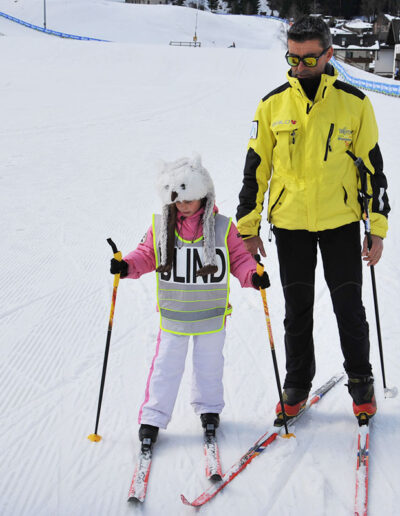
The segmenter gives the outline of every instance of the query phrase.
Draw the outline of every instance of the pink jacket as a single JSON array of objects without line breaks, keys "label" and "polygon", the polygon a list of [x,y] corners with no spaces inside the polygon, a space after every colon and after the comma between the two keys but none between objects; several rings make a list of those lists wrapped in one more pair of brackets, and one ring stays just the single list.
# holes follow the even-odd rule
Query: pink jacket
[{"label": "pink jacket", "polygon": [[[235,225],[232,222],[227,239],[229,253],[231,272],[240,282],[242,287],[253,287],[251,279],[252,274],[256,271],[256,263],[254,259],[246,249]],[[154,271],[156,267],[155,256],[153,242],[153,231],[151,225],[144,238],[137,248],[124,257],[129,266],[128,278],[136,279],[146,273]],[[190,217],[186,218],[178,212],[177,221],[177,230],[180,236],[186,240],[193,240],[201,237],[203,228],[200,219],[204,211],[203,207]],[[218,212],[216,206],[213,211]]]}]

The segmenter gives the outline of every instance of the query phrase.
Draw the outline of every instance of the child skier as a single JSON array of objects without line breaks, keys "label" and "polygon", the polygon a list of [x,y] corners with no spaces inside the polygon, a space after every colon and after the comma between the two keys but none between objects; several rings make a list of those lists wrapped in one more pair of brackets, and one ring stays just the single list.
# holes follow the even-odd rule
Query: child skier
[{"label": "child skier", "polygon": [[158,178],[157,188],[163,202],[162,215],[153,215],[153,222],[140,244],[121,261],[111,260],[111,273],[134,279],[139,278],[143,273],[157,271],[157,303],[160,314],[160,326],[157,343],[146,386],[144,400],[139,412],[139,439],[151,445],[156,441],[159,428],[165,429],[170,421],[184,368],[189,338],[193,335],[193,372],[191,402],[196,414],[200,415],[202,427],[214,433],[219,424],[219,416],[224,406],[222,377],[224,360],[223,355],[226,316],[232,312],[229,302],[229,278],[231,273],[239,279],[242,287],[269,287],[268,275],[259,276],[256,272],[256,262],[246,250],[231,219],[219,214],[216,206],[213,182],[207,170],[202,166],[200,156],[191,159],[183,158],[171,163],[166,163]]}]

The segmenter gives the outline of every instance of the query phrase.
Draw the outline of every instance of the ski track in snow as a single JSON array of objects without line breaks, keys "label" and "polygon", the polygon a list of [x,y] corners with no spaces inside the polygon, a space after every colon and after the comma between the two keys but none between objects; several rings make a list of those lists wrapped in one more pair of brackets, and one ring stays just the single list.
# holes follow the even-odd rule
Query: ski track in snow
[{"label": "ski track in snow", "polygon": [[[154,275],[120,282],[99,430],[104,440],[92,444],[86,438],[94,427],[113,283],[108,271],[111,251],[105,239],[111,236],[124,254],[136,247],[151,222],[151,213],[160,208],[154,189],[157,158],[169,160],[198,151],[214,179],[220,212],[234,217],[240,187],[249,127],[259,99],[284,81],[286,69],[275,23],[202,14],[205,49],[168,48],[164,45],[170,13],[182,13],[181,28],[187,30],[189,12],[192,25],[194,11],[184,9],[162,10],[157,31],[150,35],[146,8],[99,0],[81,0],[82,17],[78,22],[74,14],[79,4],[57,0],[49,9],[49,17],[64,30],[118,40],[115,22],[107,24],[106,12],[120,21],[120,41],[131,41],[124,21],[147,20],[141,30],[137,24],[134,43],[93,44],[56,40],[0,19],[1,42],[3,47],[3,79],[0,84],[2,168],[0,172],[2,252],[0,279],[0,408],[0,513],[6,516],[169,515],[183,515],[196,512],[181,505],[180,492],[192,499],[207,487],[200,420],[190,408],[191,350],[171,423],[166,432],[160,431],[145,504],[132,507],[125,503],[138,450],[137,417],[156,343],[158,322]],[[296,440],[278,439],[200,512],[207,514],[311,516],[349,514],[353,511],[357,430],[347,390],[342,381],[295,427]],[[260,293],[244,289],[232,278],[231,296],[234,312],[227,324],[224,382],[226,403],[218,433],[223,471],[230,467],[271,425],[278,396]],[[388,387],[399,384],[400,350],[398,249],[400,243],[396,206],[399,117],[394,117],[400,100],[371,94],[379,125],[392,208],[391,225],[383,257],[376,272]],[[376,394],[379,412],[371,429],[370,488],[370,516],[397,513],[398,430],[399,399],[384,400],[369,272],[365,267],[364,296],[371,334],[371,357],[376,378]],[[315,341],[317,368],[314,389],[342,367],[337,329],[319,258],[315,297]],[[284,379],[283,302],[274,243],[267,245],[268,258],[264,261],[273,283],[267,295],[282,384]],[[4,10],[35,22],[43,2],[8,1]],[[233,26],[254,48],[221,49],[232,39]],[[159,37],[158,45],[143,45],[150,37]],[[266,26],[270,26],[268,45],[264,42]],[[268,230],[266,221],[261,232],[265,242]],[[213,38],[220,48],[211,48]]]}]

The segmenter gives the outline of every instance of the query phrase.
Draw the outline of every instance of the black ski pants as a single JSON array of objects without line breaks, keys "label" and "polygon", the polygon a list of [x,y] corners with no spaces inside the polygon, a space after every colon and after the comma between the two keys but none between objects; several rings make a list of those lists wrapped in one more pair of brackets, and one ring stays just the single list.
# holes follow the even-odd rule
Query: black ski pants
[{"label": "black ski pants", "polygon": [[295,387],[310,389],[315,372],[315,363],[313,333],[313,315],[315,272],[318,244],[321,252],[325,279],[329,289],[338,326],[341,346],[344,357],[344,368],[348,374],[365,375],[372,374],[369,358],[369,329],[361,296],[362,284],[362,268],[360,234],[360,225],[358,221],[338,228],[316,232],[311,232],[304,230],[288,230],[274,227],[280,269],[280,273],[285,301],[285,326],[286,375],[284,387]]}]

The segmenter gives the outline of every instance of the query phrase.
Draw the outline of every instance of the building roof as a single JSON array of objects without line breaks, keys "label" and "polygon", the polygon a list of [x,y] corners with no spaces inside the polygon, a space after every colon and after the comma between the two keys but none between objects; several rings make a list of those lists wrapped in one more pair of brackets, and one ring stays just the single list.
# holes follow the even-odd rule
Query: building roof
[{"label": "building roof", "polygon": [[369,46],[364,46],[350,45],[346,47],[343,47],[339,45],[334,44],[332,45],[334,49],[339,50],[339,49],[346,50],[363,50],[367,51],[374,50],[379,50],[380,46],[378,41],[374,41],[376,42],[373,45]]},{"label": "building roof", "polygon": [[345,23],[345,26],[350,29],[363,29],[367,30],[372,29],[373,24],[365,22],[359,19],[355,19],[357,20],[352,20],[350,21]]},{"label": "building roof", "polygon": [[389,14],[383,14],[383,16],[384,16],[390,21],[399,19],[397,20],[400,20],[400,18],[399,17],[393,16]]},{"label": "building roof", "polygon": [[330,29],[332,30],[331,31],[332,35],[345,34],[352,34],[352,32],[348,30],[342,28],[334,27]]}]

